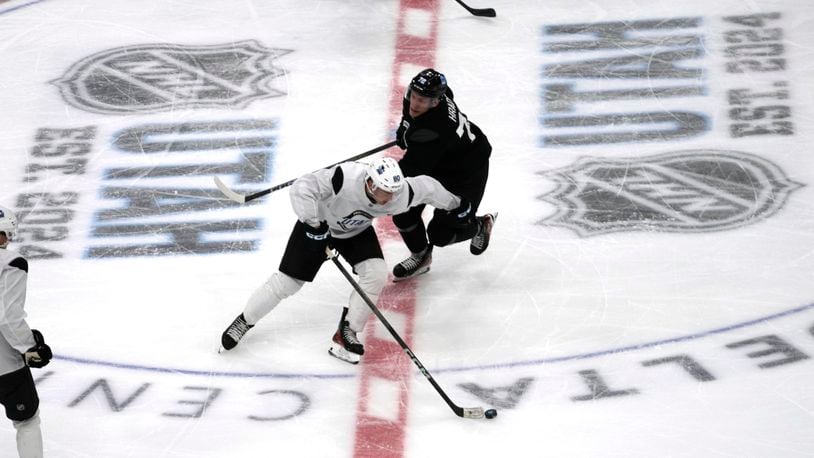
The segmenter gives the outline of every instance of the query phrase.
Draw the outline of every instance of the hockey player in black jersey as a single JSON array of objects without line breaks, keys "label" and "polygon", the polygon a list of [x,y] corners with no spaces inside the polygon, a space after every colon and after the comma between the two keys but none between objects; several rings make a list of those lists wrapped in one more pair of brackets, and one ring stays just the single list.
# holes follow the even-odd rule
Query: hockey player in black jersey
[{"label": "hockey player in black jersey", "polygon": [[450,218],[449,213],[436,210],[427,227],[422,219],[423,205],[415,207],[404,213],[394,216],[393,221],[412,255],[393,268],[394,281],[404,280],[429,271],[434,246],[444,246],[471,239],[470,252],[475,255],[481,255],[487,248],[497,213],[475,216],[483,196],[488,177],[491,144],[478,126],[468,120],[458,107],[444,75],[433,69],[425,69],[412,79],[404,98],[402,120],[397,132],[397,144],[406,151],[399,163],[405,176],[427,175],[437,179],[446,189],[462,198],[470,207],[470,218],[463,222],[458,218]]}]

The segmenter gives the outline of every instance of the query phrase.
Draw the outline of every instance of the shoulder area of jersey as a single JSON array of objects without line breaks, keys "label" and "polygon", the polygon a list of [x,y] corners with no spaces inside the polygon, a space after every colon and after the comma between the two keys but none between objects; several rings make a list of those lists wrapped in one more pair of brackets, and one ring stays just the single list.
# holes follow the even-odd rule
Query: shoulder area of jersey
[{"label": "shoulder area of jersey", "polygon": [[19,269],[25,272],[28,272],[28,262],[22,254],[13,249],[2,247],[0,250],[0,267],[4,266],[8,266]]}]

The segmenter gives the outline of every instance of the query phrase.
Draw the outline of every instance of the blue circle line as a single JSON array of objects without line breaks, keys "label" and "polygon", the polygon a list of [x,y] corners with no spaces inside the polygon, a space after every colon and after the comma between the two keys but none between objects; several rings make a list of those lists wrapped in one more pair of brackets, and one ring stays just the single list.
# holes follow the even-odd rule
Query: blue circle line
[{"label": "blue circle line", "polygon": [[456,368],[441,369],[435,372],[456,372],[480,369],[507,368],[514,367],[547,364],[591,358],[627,352],[669,344],[695,340],[712,335],[725,333],[733,330],[747,327],[806,311],[814,307],[814,303],[809,304],[760,318],[702,332],[656,341],[587,353],[565,356],[507,363],[502,363]]},{"label": "blue circle line", "polygon": [[46,1],[47,0],[35,0],[28,3],[23,4],[14,6],[9,8],[5,10],[0,10],[0,15],[1,15],[12,12],[16,10],[20,9],[39,3]]},{"label": "blue circle line", "polygon": [[[432,373],[457,372],[539,365],[586,359],[644,349],[669,344],[696,340],[701,338],[751,326],[803,312],[814,308],[814,302],[788,310],[728,326],[697,333],[656,341],[592,352],[572,355],[523,361],[440,369],[433,369]],[[122,369],[139,370],[152,372],[217,377],[260,378],[303,379],[343,379],[357,377],[357,373],[337,374],[303,374],[234,372],[191,370],[118,363],[67,356],[55,355],[55,359],[63,361]]]}]

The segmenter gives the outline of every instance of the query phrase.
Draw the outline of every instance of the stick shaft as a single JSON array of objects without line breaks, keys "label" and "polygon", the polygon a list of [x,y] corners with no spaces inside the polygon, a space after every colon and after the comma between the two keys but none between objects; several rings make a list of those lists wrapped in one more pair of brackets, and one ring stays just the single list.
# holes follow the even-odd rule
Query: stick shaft
[{"label": "stick shaft", "polygon": [[372,311],[418,368],[419,370],[432,385],[438,393],[444,400],[454,413],[460,417],[479,418],[478,413],[482,416],[482,409],[478,408],[469,409],[465,409],[456,405],[447,395],[429,372],[418,359],[409,347],[400,336],[393,328],[369,297],[343,266],[336,256],[332,255],[330,258],[344,276]]},{"label": "stick shaft", "polygon": [[[295,179],[290,180],[267,189],[259,191],[254,193],[243,195],[230,190],[216,177],[216,183],[221,192],[231,199],[241,203],[248,202],[264,196],[276,191],[287,187],[294,183]],[[390,148],[396,145],[396,140],[379,146],[372,149],[348,158],[325,167],[323,168],[330,168],[343,163],[357,160],[371,155]]]}]

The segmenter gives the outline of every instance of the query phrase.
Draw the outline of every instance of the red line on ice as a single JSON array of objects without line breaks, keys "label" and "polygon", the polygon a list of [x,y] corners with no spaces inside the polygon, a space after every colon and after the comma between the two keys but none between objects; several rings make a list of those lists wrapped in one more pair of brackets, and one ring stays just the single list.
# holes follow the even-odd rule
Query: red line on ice
[{"label": "red line on ice", "polygon": [[[374,317],[368,324],[364,334],[365,352],[360,369],[360,376],[354,451],[354,458],[400,458],[404,456],[407,414],[409,403],[410,384],[414,365],[395,340],[388,335],[374,336]],[[438,6],[435,0],[401,0],[399,6],[395,55],[391,82],[389,128],[394,128],[401,119],[402,100],[405,89],[403,78],[412,77],[411,70],[402,74],[402,67],[423,69],[434,66],[437,41],[437,26]],[[412,338],[415,307],[415,281],[400,283],[389,282],[383,291],[377,304],[386,316],[398,311],[404,319],[404,329],[396,329],[408,346],[412,346]],[[398,385],[398,411],[384,418],[370,414],[378,405],[369,409],[371,383],[393,383]],[[402,243],[400,236],[389,218],[380,220],[377,226],[378,234],[383,243]],[[410,33],[408,21],[424,21],[423,36],[417,36]],[[391,149],[386,154],[397,158],[401,150]]]}]

